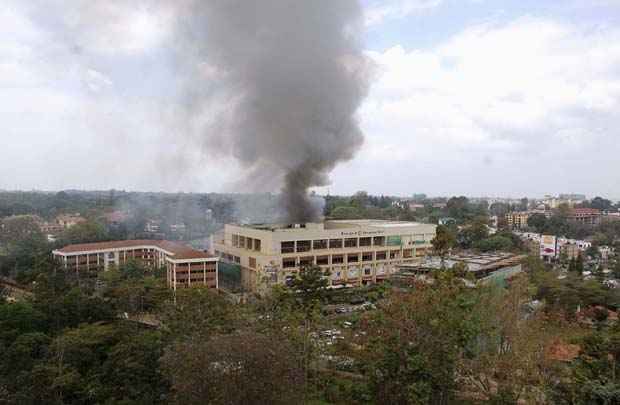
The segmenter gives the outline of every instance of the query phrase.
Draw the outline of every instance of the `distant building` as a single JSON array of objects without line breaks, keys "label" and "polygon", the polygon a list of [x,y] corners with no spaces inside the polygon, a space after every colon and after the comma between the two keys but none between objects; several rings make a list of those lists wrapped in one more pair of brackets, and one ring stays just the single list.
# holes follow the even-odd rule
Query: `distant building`
[{"label": "distant building", "polygon": [[508,227],[512,229],[525,229],[528,225],[528,220],[532,215],[539,214],[543,215],[548,218],[551,216],[551,212],[543,210],[532,210],[530,211],[519,211],[507,213],[505,216],[505,219]]},{"label": "distant building", "polygon": [[587,208],[575,208],[570,211],[567,217],[568,220],[572,222],[584,225],[596,225],[600,224],[602,215],[601,211],[597,209]]},{"label": "distant building", "polygon": [[104,219],[106,223],[110,225],[117,226],[125,222],[129,219],[129,215],[126,213],[122,211],[111,211],[113,212],[105,213],[104,215]]},{"label": "distant building", "polygon": [[601,256],[601,260],[605,262],[607,262],[608,261],[610,256],[613,252],[613,250],[611,247],[607,246],[600,246],[599,245],[598,250]]},{"label": "distant building", "polygon": [[568,260],[576,259],[580,255],[582,251],[577,244],[569,243],[565,243],[567,244],[563,244],[560,248],[560,255],[564,256]]},{"label": "distant building", "polygon": [[451,217],[444,217],[438,219],[438,224],[441,225],[445,225],[456,224],[457,220]]},{"label": "distant building", "polygon": [[160,233],[161,229],[162,221],[160,220],[151,219],[146,222],[145,227],[145,232],[150,233]]},{"label": "distant building", "polygon": [[586,200],[586,195],[580,194],[560,194],[558,199],[565,200],[569,200],[578,202],[582,202]]},{"label": "distant building", "polygon": [[418,210],[422,210],[425,208],[424,204],[421,204],[413,202],[409,202],[408,205],[409,210],[414,212]]},{"label": "distant building", "polygon": [[432,247],[431,242],[435,235],[436,225],[409,222],[370,220],[343,220],[320,223],[290,224],[238,225],[226,224],[223,232],[214,236],[211,245],[213,253],[226,262],[237,264],[241,267],[242,282],[245,288],[252,291],[259,291],[271,284],[286,284],[295,278],[301,267],[316,265],[330,272],[330,284],[334,286],[354,286],[384,281],[390,277],[397,264],[419,260],[430,252]]},{"label": "distant building", "polygon": [[66,270],[83,271],[106,271],[112,266],[120,266],[131,260],[137,261],[148,267],[154,268],[165,267],[167,272],[167,282],[169,287],[174,289],[200,285],[216,288],[218,287],[218,258],[211,255],[174,242],[155,240],[128,240],[71,245],[53,251],[53,256]]},{"label": "distant building", "polygon": [[186,229],[186,225],[183,223],[177,223],[175,224],[171,224],[170,227],[170,231],[174,233],[184,233]]},{"label": "distant building", "polygon": [[527,222],[529,218],[530,213],[526,211],[522,212],[510,212],[505,215],[506,222],[509,228],[514,229],[523,229],[527,227]]},{"label": "distant building", "polygon": [[78,212],[74,214],[66,214],[57,216],[55,221],[57,225],[64,229],[68,229],[78,224],[86,222],[86,219],[82,217]]}]

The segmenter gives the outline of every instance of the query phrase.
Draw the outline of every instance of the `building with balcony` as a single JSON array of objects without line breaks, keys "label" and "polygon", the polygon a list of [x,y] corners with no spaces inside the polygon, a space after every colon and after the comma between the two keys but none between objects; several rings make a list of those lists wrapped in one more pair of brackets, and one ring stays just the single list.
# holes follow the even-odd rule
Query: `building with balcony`
[{"label": "building with balcony", "polygon": [[162,240],[126,240],[83,244],[69,245],[53,251],[53,256],[65,269],[80,272],[105,271],[112,266],[119,266],[133,260],[151,268],[166,268],[168,286],[174,289],[200,285],[218,289],[218,258],[205,252],[199,251],[181,244]]},{"label": "building with balcony", "polygon": [[237,264],[241,267],[241,278],[244,289],[261,292],[264,288],[277,284],[287,284],[293,279],[302,267],[316,265],[330,271],[330,284],[336,286],[352,286],[380,282],[388,278],[394,271],[396,265],[419,260],[431,251],[431,241],[435,235],[436,225],[407,222],[373,220],[331,220],[320,223],[313,223],[286,225],[239,225],[227,224],[221,233],[214,235],[211,242],[212,253],[226,262]]},{"label": "building with balcony", "polygon": [[510,212],[505,215],[506,222],[509,228],[514,229],[523,229],[527,227],[527,222],[531,214],[526,211],[522,212]]},{"label": "building with balcony", "polygon": [[575,208],[570,211],[567,217],[568,220],[572,222],[584,225],[596,225],[600,224],[602,215],[601,211],[597,209],[587,208]]}]

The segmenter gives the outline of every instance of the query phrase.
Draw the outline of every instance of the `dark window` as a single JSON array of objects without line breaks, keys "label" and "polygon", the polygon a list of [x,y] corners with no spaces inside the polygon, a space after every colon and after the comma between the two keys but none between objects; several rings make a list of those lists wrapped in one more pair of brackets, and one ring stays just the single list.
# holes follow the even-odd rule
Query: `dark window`
[{"label": "dark window", "polygon": [[332,249],[337,249],[342,248],[343,244],[342,243],[342,239],[330,239],[329,242],[329,248]]},{"label": "dark window", "polygon": [[344,243],[345,247],[357,247],[358,245],[357,246],[358,239],[356,238],[346,238]]},{"label": "dark window", "polygon": [[282,267],[285,268],[292,268],[296,267],[296,259],[294,258],[284,258],[282,261]]},{"label": "dark window", "polygon": [[329,256],[318,256],[316,260],[317,263],[315,264],[320,265],[328,265],[329,263]]},{"label": "dark window", "polygon": [[311,241],[309,240],[304,240],[302,241],[297,241],[297,252],[306,252],[311,250]]},{"label": "dark window", "polygon": [[364,274],[367,275],[371,275],[371,269],[369,268],[365,268],[364,270]]},{"label": "dark window", "polygon": [[366,252],[362,254],[362,261],[365,262],[372,261],[373,259],[373,253],[371,252]]},{"label": "dark window", "polygon": [[255,269],[256,267],[256,258],[250,257],[249,260],[249,267]]},{"label": "dark window", "polygon": [[347,257],[347,262],[350,263],[358,262],[359,260],[359,254],[348,254]]},{"label": "dark window", "polygon": [[372,238],[370,237],[364,237],[359,239],[359,246],[362,247],[371,246],[372,244]]},{"label": "dark window", "polygon": [[384,246],[385,244],[385,237],[381,236],[379,236],[373,238],[373,242],[375,246]]},{"label": "dark window", "polygon": [[332,258],[332,264],[340,264],[344,263],[344,256],[342,255],[333,255]]},{"label": "dark window", "polygon": [[295,242],[291,241],[287,241],[285,242],[281,242],[281,253],[294,253],[295,249]]},{"label": "dark window", "polygon": [[399,258],[400,256],[400,251],[390,251],[390,259],[392,259]]},{"label": "dark window", "polygon": [[239,247],[241,248],[245,248],[246,245],[245,244],[246,238],[243,236],[239,236]]},{"label": "dark window", "polygon": [[328,241],[327,239],[324,239],[320,240],[314,240],[313,243],[313,249],[318,250],[323,249],[327,249],[328,245]]},{"label": "dark window", "polygon": [[384,251],[380,252],[376,252],[376,260],[385,260],[386,258],[386,252]]},{"label": "dark window", "polygon": [[257,239],[255,239],[254,242],[254,250],[256,251],[260,251],[261,249],[261,240]]},{"label": "dark window", "polygon": [[235,234],[233,234],[232,237],[232,244],[234,247],[238,247],[239,245],[239,236]]},{"label": "dark window", "polygon": [[312,257],[301,257],[300,260],[300,267],[308,266],[312,266],[314,261],[314,258]]}]

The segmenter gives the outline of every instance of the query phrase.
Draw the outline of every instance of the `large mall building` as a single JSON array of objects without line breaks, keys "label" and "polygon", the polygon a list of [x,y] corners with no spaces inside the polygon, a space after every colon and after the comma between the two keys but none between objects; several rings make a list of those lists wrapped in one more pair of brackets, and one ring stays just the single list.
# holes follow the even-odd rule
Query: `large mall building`
[{"label": "large mall building", "polygon": [[330,271],[331,284],[347,286],[360,285],[379,282],[389,278],[399,264],[417,262],[431,251],[431,241],[435,235],[436,225],[408,222],[373,220],[329,220],[325,222],[287,225],[225,225],[224,231],[212,236],[211,251],[223,261],[240,265],[243,287],[251,291],[260,291],[263,287],[275,284],[285,284],[294,278],[301,267],[312,265],[317,265]]}]

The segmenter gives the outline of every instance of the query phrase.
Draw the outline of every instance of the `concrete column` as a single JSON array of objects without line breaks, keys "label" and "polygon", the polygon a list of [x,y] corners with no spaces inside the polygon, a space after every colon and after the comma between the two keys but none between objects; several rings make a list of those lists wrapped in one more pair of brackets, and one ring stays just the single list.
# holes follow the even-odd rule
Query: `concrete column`
[{"label": "concrete column", "polygon": [[173,290],[176,291],[176,263],[173,263]]},{"label": "concrete column", "polygon": [[191,286],[191,263],[192,262],[188,263],[188,280],[187,278],[188,282],[188,286]]},{"label": "concrete column", "polygon": [[206,262],[203,262],[203,282],[206,286],[207,283],[206,282],[206,272],[207,274],[206,267]]}]

